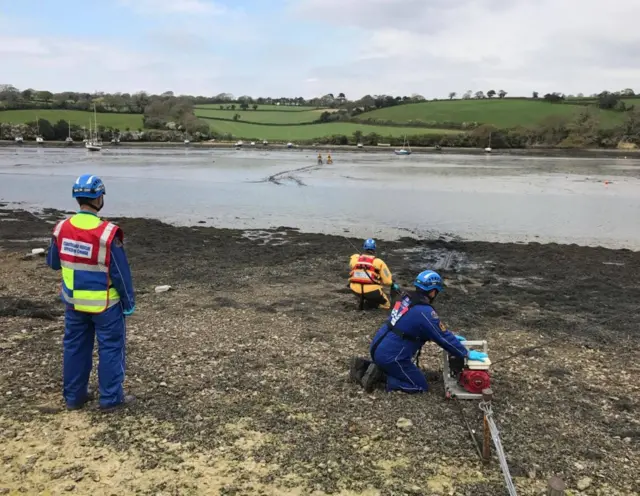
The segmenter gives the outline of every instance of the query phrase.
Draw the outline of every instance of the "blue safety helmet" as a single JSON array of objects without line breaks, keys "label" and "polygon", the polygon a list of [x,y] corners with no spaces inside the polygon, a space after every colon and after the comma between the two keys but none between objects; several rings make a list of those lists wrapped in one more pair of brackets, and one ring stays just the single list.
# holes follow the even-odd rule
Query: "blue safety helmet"
[{"label": "blue safety helmet", "polygon": [[418,275],[414,281],[414,285],[416,288],[425,292],[428,292],[435,289],[439,292],[444,291],[443,280],[439,274],[431,270],[425,270]]},{"label": "blue safety helmet", "polygon": [[96,199],[106,193],[104,184],[98,176],[90,174],[84,174],[79,176],[73,186],[72,191],[72,198],[83,198]]},{"label": "blue safety helmet", "polygon": [[363,246],[363,250],[366,251],[370,250],[371,251],[375,251],[376,249],[376,243],[374,239],[370,238],[364,241]]}]

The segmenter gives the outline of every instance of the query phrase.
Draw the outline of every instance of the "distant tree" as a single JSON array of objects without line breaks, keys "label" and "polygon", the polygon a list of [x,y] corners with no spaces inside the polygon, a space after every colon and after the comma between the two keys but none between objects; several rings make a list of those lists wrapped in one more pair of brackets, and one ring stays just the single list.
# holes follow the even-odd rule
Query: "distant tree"
[{"label": "distant tree", "polygon": [[363,144],[366,145],[370,145],[375,146],[380,142],[382,141],[382,136],[376,133],[373,132],[368,134],[363,138]]},{"label": "distant tree", "polygon": [[556,92],[552,93],[548,93],[544,95],[544,100],[551,103],[559,103],[563,101],[564,100],[564,96]]},{"label": "distant tree", "polygon": [[243,110],[247,110],[249,107],[249,103],[245,100],[240,104],[240,108]]},{"label": "distant tree", "polygon": [[323,111],[325,112],[322,112],[319,118],[319,121],[322,122],[329,122],[331,117],[331,113],[327,111]]},{"label": "distant tree", "polygon": [[67,121],[63,120],[59,120],[53,127],[54,135],[54,139],[61,141],[65,139],[69,134],[69,125]]},{"label": "distant tree", "polygon": [[376,104],[376,100],[370,95],[365,95],[365,96],[361,98],[358,102],[359,104],[365,108],[365,110],[374,107]]},{"label": "distant tree", "polygon": [[338,101],[339,99],[341,103],[344,103],[346,101],[346,97],[345,93],[341,92],[338,96]]},{"label": "distant tree", "polygon": [[47,102],[51,100],[53,96],[53,94],[49,91],[39,91],[37,95],[38,100]]},{"label": "distant tree", "polygon": [[224,110],[224,106],[223,105],[219,105],[220,110]]},{"label": "distant tree", "polygon": [[21,95],[24,100],[29,101],[31,100],[34,93],[34,91],[30,89],[25,89],[27,90],[22,91]]},{"label": "distant tree", "polygon": [[457,94],[456,92],[450,92],[449,95],[449,99],[451,100],[455,98]]},{"label": "distant tree", "polygon": [[489,99],[494,98],[492,97],[496,95],[496,91],[492,89],[487,92],[487,96]]},{"label": "distant tree", "polygon": [[55,132],[53,127],[49,121],[45,119],[38,119],[38,124],[40,135],[46,140],[55,140]]},{"label": "distant tree", "polygon": [[233,95],[229,93],[220,93],[213,98],[217,102],[225,102],[233,100]]},{"label": "distant tree", "polygon": [[471,99],[472,95],[472,90],[467,90],[469,91],[465,92],[462,98],[465,100],[467,100]]},{"label": "distant tree", "polygon": [[620,101],[620,96],[607,91],[602,91],[598,96],[598,104],[599,108],[607,110],[615,109]]},{"label": "distant tree", "polygon": [[257,110],[258,108],[258,104],[254,103],[252,106],[253,110]]},{"label": "distant tree", "polygon": [[355,144],[363,142],[362,141],[363,134],[362,131],[358,130],[356,130],[353,135],[354,139],[354,141],[357,143]]},{"label": "distant tree", "polygon": [[584,94],[582,93],[578,93],[577,96],[579,98],[584,98]]},{"label": "distant tree", "polygon": [[534,91],[532,96],[534,100],[535,99],[538,99],[539,97],[539,93],[536,91]]},{"label": "distant tree", "polygon": [[502,90],[501,89],[498,93],[499,98],[502,99],[506,97],[507,93],[506,91]]},{"label": "distant tree", "polygon": [[485,97],[483,91],[477,91],[475,94],[475,98],[478,99],[484,99]]},{"label": "distant tree", "polygon": [[174,97],[174,92],[172,91],[167,91],[163,93],[160,95],[163,97]]},{"label": "distant tree", "polygon": [[233,119],[234,121],[238,121],[241,117],[241,115],[237,113],[235,115],[234,113]]},{"label": "distant tree", "polygon": [[415,93],[411,95],[411,99],[414,101],[418,102],[421,101],[425,101],[425,97],[422,95]]},{"label": "distant tree", "polygon": [[640,143],[640,111],[633,111],[628,113],[622,126],[622,130],[624,134],[623,139],[636,143]]},{"label": "distant tree", "polygon": [[629,88],[622,90],[621,94],[623,95],[621,96],[635,96],[634,90],[630,88]]},{"label": "distant tree", "polygon": [[230,109],[233,110],[237,109],[236,108],[236,106],[237,105],[234,104],[230,105]]}]

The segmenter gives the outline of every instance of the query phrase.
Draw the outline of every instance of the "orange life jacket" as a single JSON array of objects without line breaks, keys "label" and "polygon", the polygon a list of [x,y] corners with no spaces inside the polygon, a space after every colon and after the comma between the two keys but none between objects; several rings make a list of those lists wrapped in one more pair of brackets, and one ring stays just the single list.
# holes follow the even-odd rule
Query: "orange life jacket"
[{"label": "orange life jacket", "polygon": [[375,256],[365,255],[364,254],[359,256],[358,260],[350,272],[349,281],[351,283],[357,283],[365,285],[370,284],[380,285],[381,283],[380,270],[373,265],[373,263],[376,258]]}]

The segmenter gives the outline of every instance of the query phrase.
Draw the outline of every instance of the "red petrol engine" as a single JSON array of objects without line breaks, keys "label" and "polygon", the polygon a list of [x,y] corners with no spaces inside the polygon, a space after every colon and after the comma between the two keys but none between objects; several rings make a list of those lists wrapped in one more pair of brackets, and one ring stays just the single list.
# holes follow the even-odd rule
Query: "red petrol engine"
[{"label": "red petrol engine", "polygon": [[460,385],[467,391],[474,394],[481,394],[483,389],[490,388],[490,376],[485,370],[476,370],[464,369],[460,372],[459,379]]}]

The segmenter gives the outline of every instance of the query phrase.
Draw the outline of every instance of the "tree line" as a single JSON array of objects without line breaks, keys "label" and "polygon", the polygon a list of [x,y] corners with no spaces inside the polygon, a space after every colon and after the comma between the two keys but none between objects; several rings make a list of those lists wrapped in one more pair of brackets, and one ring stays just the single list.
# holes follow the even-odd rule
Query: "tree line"
[{"label": "tree line", "polygon": [[[236,97],[230,93],[222,93],[212,96],[175,95],[171,90],[160,94],[152,94],[142,91],[134,93],[76,92],[71,91],[55,93],[46,90],[22,89],[4,83],[0,87],[0,110],[39,109],[63,109],[87,111],[92,110],[94,105],[98,113],[126,113],[143,114],[147,105],[154,101],[175,98],[188,101],[192,106],[218,104],[224,109],[235,110],[234,105],[245,111],[252,107],[255,111],[261,105],[306,106],[314,107],[343,108],[349,110],[358,109],[362,112],[370,110],[417,102],[428,101],[424,96],[416,93],[404,96],[378,95],[368,95],[351,100],[342,92],[336,94],[330,93],[321,96],[306,99],[302,97],[253,97],[246,95]],[[606,91],[586,97],[582,94],[568,95],[558,92],[548,93],[542,98],[534,91],[531,98],[544,100],[553,103],[569,103],[582,101],[608,99],[605,108],[617,109],[622,98],[637,97],[633,89],[627,88],[620,91]],[[462,94],[461,99],[504,99],[509,94],[504,90],[491,89],[485,92],[469,90]],[[458,96],[457,92],[451,91],[445,99],[452,100]],[[430,101],[439,101],[436,97]]]}]

